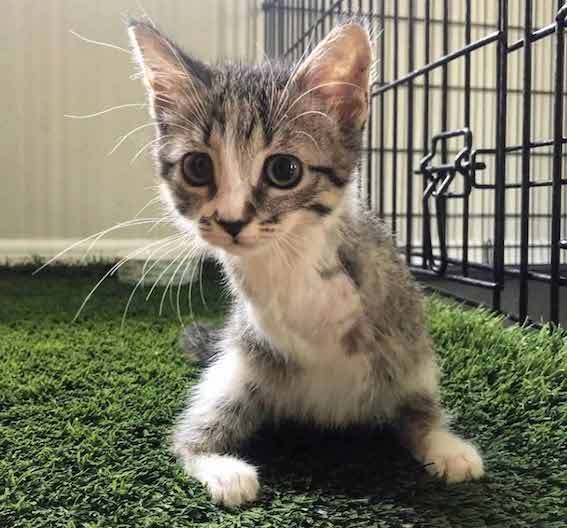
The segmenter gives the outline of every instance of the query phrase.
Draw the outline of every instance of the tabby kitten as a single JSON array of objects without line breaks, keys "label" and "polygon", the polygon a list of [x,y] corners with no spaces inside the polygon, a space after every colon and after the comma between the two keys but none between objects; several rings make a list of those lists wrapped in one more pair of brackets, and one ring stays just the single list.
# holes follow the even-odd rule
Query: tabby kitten
[{"label": "tabby kitten", "polygon": [[133,21],[128,28],[134,55],[142,73],[158,138],[155,154],[160,175],[163,200],[175,215],[180,230],[192,234],[223,266],[235,300],[224,329],[217,333],[193,324],[184,331],[187,349],[206,363],[205,370],[177,424],[173,437],[173,449],[187,473],[206,485],[214,501],[234,506],[258,497],[258,469],[232,454],[264,421],[293,418],[325,427],[344,427],[357,423],[393,424],[402,442],[431,473],[453,483],[481,477],[484,467],[476,448],[449,431],[439,400],[439,373],[424,322],[421,293],[395,250],[390,232],[358,199],[356,185],[362,134],[368,115],[371,49],[367,30],[355,23],[343,24],[332,31],[306,58],[292,68],[277,62],[255,65],[227,64],[211,67],[188,56],[150,25]]}]

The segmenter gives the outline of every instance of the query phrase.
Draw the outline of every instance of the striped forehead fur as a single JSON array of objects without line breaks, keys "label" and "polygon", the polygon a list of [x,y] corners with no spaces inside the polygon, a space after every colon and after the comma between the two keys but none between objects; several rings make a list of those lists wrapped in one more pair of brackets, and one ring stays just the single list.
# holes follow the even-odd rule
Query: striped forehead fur
[{"label": "striped forehead fur", "polygon": [[[236,210],[255,210],[259,222],[279,220],[294,212],[323,220],[329,217],[345,192],[345,186],[354,179],[361,150],[362,126],[344,122],[337,110],[337,104],[322,97],[319,86],[310,85],[304,71],[307,65],[322,60],[314,53],[295,64],[274,60],[252,65],[238,62],[207,65],[189,56],[154,28],[134,23],[130,32],[136,59],[144,75],[157,132],[153,150],[158,171],[171,195],[170,202],[184,219],[191,222],[217,214],[215,201],[225,190],[236,189],[245,178],[251,188],[248,195],[239,194],[240,206],[229,207],[232,216],[237,215]],[[306,180],[302,186],[279,194],[261,183],[262,162],[257,160],[259,155],[292,154],[301,161]],[[183,157],[193,151],[208,151],[215,161],[215,184],[204,190],[188,186],[179,175]]]}]

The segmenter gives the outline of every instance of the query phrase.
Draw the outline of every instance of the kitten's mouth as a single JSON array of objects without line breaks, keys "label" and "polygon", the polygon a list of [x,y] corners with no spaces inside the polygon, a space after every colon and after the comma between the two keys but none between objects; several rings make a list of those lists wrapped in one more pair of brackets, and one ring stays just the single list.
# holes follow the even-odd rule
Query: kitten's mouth
[{"label": "kitten's mouth", "polygon": [[251,252],[263,244],[258,243],[258,239],[255,237],[237,236],[239,237],[228,237],[208,234],[202,234],[204,240],[208,243],[223,250],[228,253],[236,255],[240,255]]}]

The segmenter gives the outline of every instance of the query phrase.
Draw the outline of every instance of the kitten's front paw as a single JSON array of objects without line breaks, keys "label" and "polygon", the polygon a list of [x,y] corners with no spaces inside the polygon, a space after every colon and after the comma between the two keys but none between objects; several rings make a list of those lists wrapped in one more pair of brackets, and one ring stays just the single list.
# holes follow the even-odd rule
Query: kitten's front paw
[{"label": "kitten's front paw", "polygon": [[232,507],[254,500],[258,496],[259,484],[257,472],[255,467],[243,461],[231,456],[221,455],[199,455],[192,461],[191,474],[198,480],[207,487],[214,502]]},{"label": "kitten's front paw", "polygon": [[445,480],[449,483],[455,483],[470,480],[476,480],[483,476],[484,473],[483,462],[478,452],[471,444],[451,433],[447,431],[434,431],[427,436],[425,440],[425,448],[422,460],[426,465],[426,470],[431,474]]}]

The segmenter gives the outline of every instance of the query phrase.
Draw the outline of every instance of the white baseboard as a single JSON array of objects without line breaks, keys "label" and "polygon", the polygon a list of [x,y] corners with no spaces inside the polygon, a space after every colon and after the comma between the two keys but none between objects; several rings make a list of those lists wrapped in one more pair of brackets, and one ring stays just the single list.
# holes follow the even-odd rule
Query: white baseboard
[{"label": "white baseboard", "polygon": [[[112,260],[124,257],[160,239],[99,239],[90,249],[90,240],[78,245],[78,239],[0,239],[0,264],[11,263],[17,263],[29,261],[33,258],[39,258],[43,260],[52,258],[59,253],[65,251],[57,261],[68,263],[79,262],[83,259],[87,261],[93,259]],[[135,256],[141,258],[147,257],[158,245],[156,244],[144,251],[139,251]]]},{"label": "white baseboard", "polygon": [[[160,239],[100,239],[90,248],[90,240],[79,245],[77,239],[6,239],[0,238],[0,264],[25,262],[34,258],[49,259],[61,252],[68,249],[57,261],[68,263],[73,263],[92,259],[113,260],[122,258],[141,249],[138,254],[133,255],[137,258],[144,259],[158,248],[158,244],[151,246],[145,251],[141,250],[148,245]],[[469,257],[471,262],[485,262],[486,251],[481,244],[471,242]],[[530,252],[530,261],[531,265],[544,264],[549,264],[548,253],[542,249],[535,249]],[[515,265],[519,257],[519,250],[507,247],[504,252],[507,265]],[[158,257],[160,252],[156,251],[153,257]],[[417,248],[420,242],[416,241]]]}]

